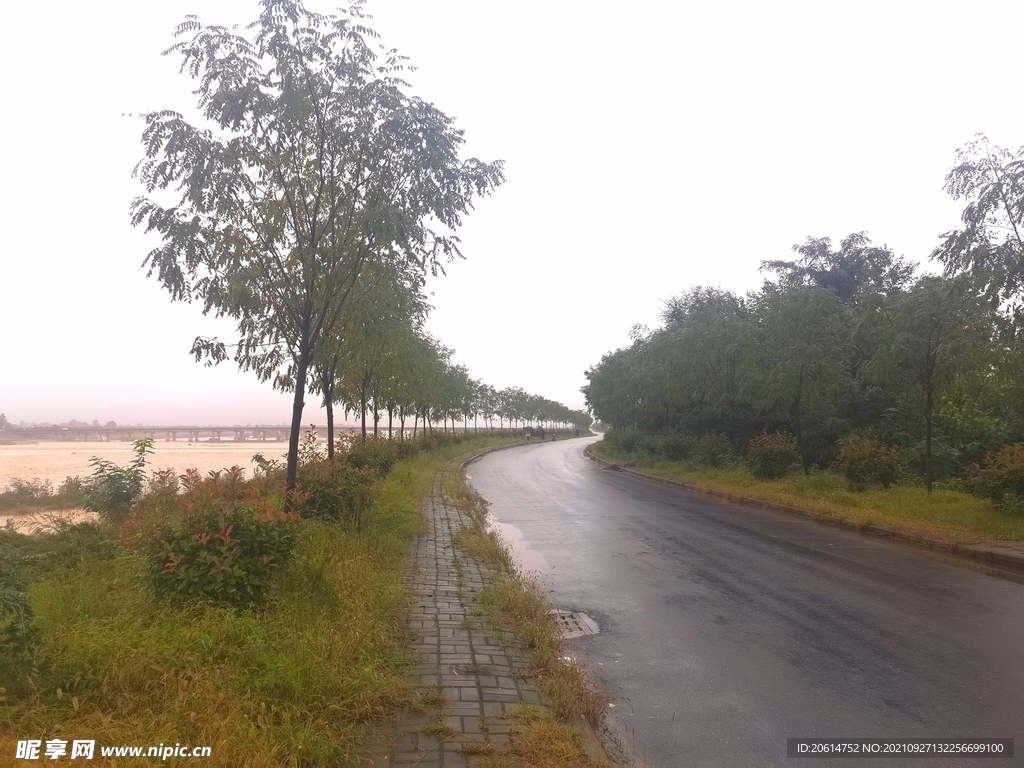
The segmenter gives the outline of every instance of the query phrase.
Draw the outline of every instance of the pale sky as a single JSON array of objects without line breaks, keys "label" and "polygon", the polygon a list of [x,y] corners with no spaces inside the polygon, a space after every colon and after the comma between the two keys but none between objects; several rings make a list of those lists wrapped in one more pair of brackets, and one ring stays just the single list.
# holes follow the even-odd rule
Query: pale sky
[{"label": "pale sky", "polygon": [[[470,215],[461,234],[466,259],[429,284],[435,309],[428,326],[476,376],[498,387],[513,385],[582,408],[583,371],[605,352],[627,343],[632,324],[656,325],[661,301],[695,284],[711,283],[742,292],[759,286],[759,261],[791,257],[790,247],[809,236],[839,238],[858,230],[923,263],[943,232],[956,225],[961,207],[941,191],[956,149],[982,131],[996,144],[1024,145],[1024,124],[1017,80],[1019,49],[1003,31],[1024,28],[1024,4],[1017,2],[633,2],[369,0],[366,7],[385,44],[412,57],[414,92],[456,118],[468,139],[468,154],[505,161],[508,181]],[[129,176],[141,153],[139,111],[191,108],[190,82],[162,52],[183,15],[196,12],[206,23],[246,24],[259,14],[255,1],[227,0],[80,3],[63,0],[46,6],[20,2],[9,7],[0,64],[8,74],[0,135],[3,157],[0,271],[0,409],[13,421],[66,421],[276,423],[289,421],[291,400],[227,364],[207,370],[187,355],[196,334],[232,335],[232,327],[203,318],[195,306],[172,303],[138,267],[154,243],[129,226],[128,205],[139,189]],[[305,421],[323,421],[310,396]],[[308,7],[329,12],[336,2],[311,0]]]}]

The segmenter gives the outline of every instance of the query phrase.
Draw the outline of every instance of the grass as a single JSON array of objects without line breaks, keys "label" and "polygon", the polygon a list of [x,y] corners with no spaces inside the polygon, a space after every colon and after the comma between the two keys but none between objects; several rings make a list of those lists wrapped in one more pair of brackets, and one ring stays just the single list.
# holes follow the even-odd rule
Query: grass
[{"label": "grass", "polygon": [[521,728],[513,735],[508,752],[489,756],[482,764],[494,768],[510,768],[514,766],[535,766],[539,768],[573,768],[596,765],[585,754],[579,731],[573,721],[581,715],[593,725],[598,725],[607,705],[607,695],[593,686],[585,670],[564,657],[561,628],[548,612],[549,607],[537,582],[517,573],[510,552],[497,535],[487,529],[483,503],[461,475],[449,474],[443,478],[442,487],[449,501],[470,513],[468,520],[456,533],[455,545],[463,554],[487,566],[493,573],[479,598],[479,605],[500,642],[507,643],[515,636],[525,641],[531,656],[529,672],[551,704],[554,716],[534,707],[523,705],[517,715]]},{"label": "grass", "polygon": [[952,545],[978,544],[1004,547],[1024,551],[1024,517],[1009,516],[997,510],[989,500],[954,490],[937,488],[930,495],[920,486],[894,486],[887,490],[852,491],[844,477],[830,471],[816,471],[807,476],[799,474],[776,480],[756,480],[744,465],[735,465],[717,468],[702,467],[680,462],[661,461],[638,455],[614,452],[603,440],[590,446],[590,450],[599,457],[617,464],[628,463],[651,474],[689,484],[705,491],[744,497],[790,506],[839,518],[853,522],[926,537]]},{"label": "grass", "polygon": [[270,602],[257,610],[238,611],[201,604],[179,609],[154,599],[141,558],[124,549],[76,562],[64,562],[30,581],[27,589],[40,639],[32,677],[0,681],[0,755],[13,755],[17,738],[95,738],[98,745],[177,743],[212,747],[212,757],[201,761],[208,766],[311,766],[349,764],[385,717],[399,709],[423,703],[404,676],[407,594],[400,579],[408,542],[424,525],[420,506],[442,464],[500,441],[496,438],[475,438],[399,461],[378,488],[374,505],[359,535],[335,523],[304,521],[297,555],[280,571]]}]

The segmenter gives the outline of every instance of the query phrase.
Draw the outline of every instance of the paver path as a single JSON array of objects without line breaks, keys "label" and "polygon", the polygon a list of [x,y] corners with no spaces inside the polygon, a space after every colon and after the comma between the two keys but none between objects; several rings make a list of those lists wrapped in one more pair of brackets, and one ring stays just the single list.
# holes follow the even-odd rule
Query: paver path
[{"label": "paver path", "polygon": [[[515,725],[509,717],[521,703],[540,704],[541,698],[535,686],[526,678],[527,656],[521,648],[503,648],[489,632],[474,605],[491,570],[455,552],[454,535],[469,514],[449,504],[443,499],[439,475],[424,506],[430,530],[416,541],[415,569],[407,575],[414,597],[410,618],[411,641],[418,660],[409,672],[420,686],[436,687],[444,696],[439,715],[405,714],[392,726],[388,745],[375,750],[365,763],[376,767],[392,765],[426,768],[472,768],[490,746],[503,750]],[[460,471],[454,467],[446,467],[441,473]]]}]

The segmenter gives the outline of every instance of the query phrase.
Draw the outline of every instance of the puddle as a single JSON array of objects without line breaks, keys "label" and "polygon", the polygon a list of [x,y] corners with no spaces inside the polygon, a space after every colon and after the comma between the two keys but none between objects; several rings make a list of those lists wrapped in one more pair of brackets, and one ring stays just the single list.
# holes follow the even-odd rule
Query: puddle
[{"label": "puddle", "polygon": [[488,530],[497,532],[513,555],[516,565],[522,573],[531,572],[536,572],[542,575],[550,570],[549,564],[542,555],[529,547],[527,541],[520,530],[511,524],[498,521],[491,512],[487,512],[486,523]]}]

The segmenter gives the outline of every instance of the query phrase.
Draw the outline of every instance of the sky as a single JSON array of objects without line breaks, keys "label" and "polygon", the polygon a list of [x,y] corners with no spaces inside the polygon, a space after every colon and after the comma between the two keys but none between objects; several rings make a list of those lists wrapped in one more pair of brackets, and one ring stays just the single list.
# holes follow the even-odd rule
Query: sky
[{"label": "sky", "polygon": [[[683,2],[368,0],[365,7],[384,44],[410,57],[412,91],[453,116],[466,134],[466,155],[505,160],[507,181],[469,215],[460,233],[466,258],[427,283],[433,309],[427,329],[455,352],[454,361],[495,387],[515,386],[581,408],[585,369],[624,343],[633,324],[656,326],[662,301],[698,283],[745,292],[761,285],[760,261],[792,257],[791,247],[811,236],[839,239],[858,230],[934,272],[928,257],[941,233],[956,226],[963,206],[941,189],[956,150],[980,131],[1001,146],[1024,146],[1024,111],[1015,85],[1020,49],[1000,31],[1024,27],[1024,4],[1017,2]],[[192,12],[208,23],[245,24],[259,14],[253,0],[163,0],[159,3],[57,1],[44,6],[22,2],[9,7],[0,64],[8,74],[0,133],[4,183],[0,190],[0,409],[12,421],[114,420],[125,423],[281,423],[290,420],[290,398],[227,364],[206,369],[187,354],[196,334],[233,338],[231,324],[203,316],[197,306],[175,303],[139,266],[156,241],[129,226],[128,205],[141,190],[130,174],[142,154],[140,113],[158,109],[190,110],[192,87],[172,57],[161,57],[179,20]],[[324,423],[314,398],[307,396],[306,421]],[[309,8],[329,12],[334,0],[308,0]]]}]

